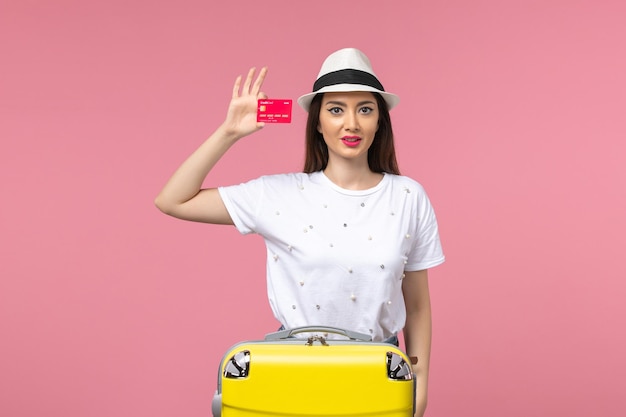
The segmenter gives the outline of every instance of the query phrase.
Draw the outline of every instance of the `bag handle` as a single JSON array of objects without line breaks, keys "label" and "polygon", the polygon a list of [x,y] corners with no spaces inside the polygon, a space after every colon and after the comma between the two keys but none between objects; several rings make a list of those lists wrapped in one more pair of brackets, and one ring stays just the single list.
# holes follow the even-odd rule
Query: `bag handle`
[{"label": "bag handle", "polygon": [[308,332],[314,332],[331,333],[341,335],[353,340],[363,341],[368,342],[372,340],[371,336],[369,335],[349,330],[335,327],[325,326],[303,326],[290,329],[281,330],[276,332],[270,333],[265,336],[265,341],[275,341],[289,338],[296,334]]}]

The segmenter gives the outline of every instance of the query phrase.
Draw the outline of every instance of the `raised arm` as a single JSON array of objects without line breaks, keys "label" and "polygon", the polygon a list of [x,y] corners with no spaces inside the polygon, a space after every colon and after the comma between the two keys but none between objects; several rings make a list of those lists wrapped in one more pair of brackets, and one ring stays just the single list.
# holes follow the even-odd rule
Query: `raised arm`
[{"label": "raised arm", "polygon": [[264,123],[256,122],[257,100],[268,97],[260,90],[267,72],[267,68],[262,68],[255,80],[256,69],[251,67],[242,86],[242,76],[237,77],[233,88],[233,92],[225,121],[217,129],[173,174],[155,199],[155,205],[164,213],[181,219],[216,224],[232,224],[232,221],[216,188],[201,189],[204,179],[219,160],[228,150],[235,143],[240,139],[255,132],[263,127]]}]

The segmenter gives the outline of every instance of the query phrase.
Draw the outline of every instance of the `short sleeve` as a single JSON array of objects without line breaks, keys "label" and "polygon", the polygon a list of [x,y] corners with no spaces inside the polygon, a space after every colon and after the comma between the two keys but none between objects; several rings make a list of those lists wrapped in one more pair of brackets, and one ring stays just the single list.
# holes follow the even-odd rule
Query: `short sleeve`
[{"label": "short sleeve", "polygon": [[240,233],[244,234],[255,233],[257,222],[257,216],[264,194],[264,179],[262,177],[238,185],[219,187],[218,191],[235,226]]},{"label": "short sleeve", "polygon": [[415,223],[414,231],[415,237],[413,243],[405,270],[410,271],[417,271],[431,268],[444,262],[445,258],[440,240],[436,215],[432,205],[425,191],[420,186],[417,193],[413,215]]}]

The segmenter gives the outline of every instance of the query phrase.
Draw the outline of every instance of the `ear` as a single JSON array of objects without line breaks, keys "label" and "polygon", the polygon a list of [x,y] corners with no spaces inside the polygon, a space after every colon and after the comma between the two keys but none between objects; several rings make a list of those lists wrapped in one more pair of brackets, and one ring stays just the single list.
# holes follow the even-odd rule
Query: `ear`
[{"label": "ear", "polygon": [[320,124],[318,122],[317,128],[317,130],[321,135],[322,131]]}]

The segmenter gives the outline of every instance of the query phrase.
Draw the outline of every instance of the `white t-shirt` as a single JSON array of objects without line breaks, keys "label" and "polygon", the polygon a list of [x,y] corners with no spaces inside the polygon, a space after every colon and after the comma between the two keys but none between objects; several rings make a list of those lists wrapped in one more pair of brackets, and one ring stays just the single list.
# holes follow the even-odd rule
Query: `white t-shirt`
[{"label": "white t-shirt", "polygon": [[405,325],[406,313],[401,287],[404,271],[415,271],[431,268],[444,262],[435,214],[422,186],[408,177],[386,174],[378,185],[370,189],[357,191],[344,189],[331,182],[321,171],[310,174],[298,173],[264,176],[240,185],[219,188],[219,192],[236,227],[242,234],[257,233],[264,238],[267,249],[267,285],[269,301],[275,317],[287,328],[309,325],[333,326],[370,334],[375,341],[383,340],[401,331]]}]

